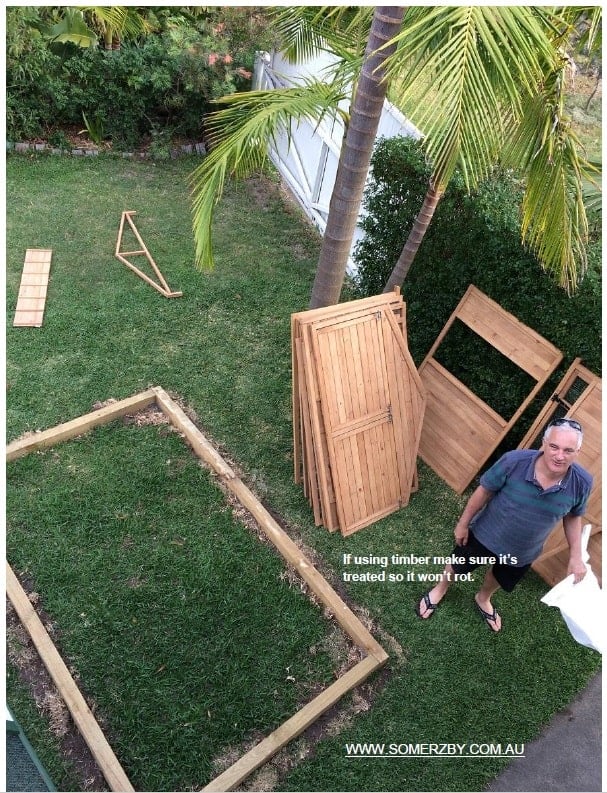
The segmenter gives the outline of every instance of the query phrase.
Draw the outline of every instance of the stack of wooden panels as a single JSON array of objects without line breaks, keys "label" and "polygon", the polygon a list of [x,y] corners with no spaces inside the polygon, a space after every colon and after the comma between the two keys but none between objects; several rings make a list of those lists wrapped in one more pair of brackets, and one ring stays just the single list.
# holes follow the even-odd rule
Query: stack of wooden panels
[{"label": "stack of wooden panels", "polygon": [[395,292],[292,315],[293,409],[295,477],[303,486],[314,512],[316,524],[348,535],[405,506],[416,483],[416,462],[425,405],[425,392],[406,343],[405,306],[401,296]]}]

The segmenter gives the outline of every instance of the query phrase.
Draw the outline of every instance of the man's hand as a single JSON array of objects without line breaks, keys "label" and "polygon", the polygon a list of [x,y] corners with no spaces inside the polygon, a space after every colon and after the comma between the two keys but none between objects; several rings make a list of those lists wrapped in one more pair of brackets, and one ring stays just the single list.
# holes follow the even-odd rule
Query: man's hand
[{"label": "man's hand", "polygon": [[458,546],[464,546],[468,543],[469,530],[468,526],[460,521],[456,525],[454,532],[455,541]]},{"label": "man's hand", "polygon": [[580,583],[587,574],[587,570],[586,566],[583,561],[574,559],[569,561],[567,573],[568,575],[573,574],[574,576],[574,584]]},{"label": "man's hand", "polygon": [[470,497],[458,521],[454,530],[455,541],[458,546],[464,546],[467,544],[469,535],[469,525],[473,518],[487,503],[493,496],[492,492],[479,485]]}]

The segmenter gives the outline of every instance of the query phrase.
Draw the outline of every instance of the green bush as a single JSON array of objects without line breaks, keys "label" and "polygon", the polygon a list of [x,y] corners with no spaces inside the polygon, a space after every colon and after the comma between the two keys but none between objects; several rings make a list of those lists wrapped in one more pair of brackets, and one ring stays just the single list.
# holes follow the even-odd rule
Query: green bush
[{"label": "green bush", "polygon": [[54,102],[53,97],[61,93],[62,87],[56,76],[60,65],[60,58],[51,52],[41,35],[33,26],[37,19],[36,9],[26,8],[6,8],[6,122],[8,139],[15,140],[34,138],[42,134],[44,128],[54,117]]},{"label": "green bush", "polygon": [[118,148],[132,146],[167,129],[173,135],[200,139],[202,135],[202,120],[215,98],[246,88],[249,73],[241,64],[248,65],[253,57],[252,44],[248,53],[241,34],[235,49],[225,29],[204,18],[196,26],[183,24],[134,42],[123,41],[119,50],[107,50],[97,47],[81,49],[73,45],[65,45],[62,57],[55,55],[33,25],[36,19],[27,17],[20,8],[14,15],[7,47],[7,132],[10,139],[19,140],[42,135],[57,127],[72,125],[83,127],[83,114],[88,118],[99,118],[104,134]]},{"label": "green bush", "polygon": [[[469,285],[473,284],[560,349],[565,359],[549,383],[553,389],[573,359],[579,356],[591,371],[601,374],[601,240],[589,244],[589,268],[575,295],[570,298],[542,269],[534,257],[523,248],[520,239],[519,210],[522,187],[512,174],[498,173],[471,195],[466,194],[461,178],[456,176],[438,207],[402,289],[407,306],[408,345],[417,364],[421,362]],[[372,161],[372,180],[365,197],[364,239],[357,245],[354,258],[359,270],[355,279],[358,296],[381,292],[404,244],[427,189],[429,171],[419,144],[408,137],[379,140]],[[464,326],[456,322],[439,348],[436,356],[452,372],[504,417],[509,417],[532,386],[531,379]],[[545,389],[533,407],[539,409],[552,392]],[[529,420],[519,423],[522,431]]]}]

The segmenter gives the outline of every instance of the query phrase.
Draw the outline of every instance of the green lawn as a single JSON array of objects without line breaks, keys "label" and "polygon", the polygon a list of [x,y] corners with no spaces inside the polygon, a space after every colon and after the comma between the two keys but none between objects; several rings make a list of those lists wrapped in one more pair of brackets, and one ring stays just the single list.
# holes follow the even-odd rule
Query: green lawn
[{"label": "green lawn", "polygon": [[[472,608],[473,583],[454,589],[432,621],[421,623],[413,608],[424,586],[416,581],[388,584],[341,583],[342,554],[448,554],[453,524],[465,503],[422,464],[419,489],[406,509],[345,539],[314,526],[309,506],[292,477],[289,314],[307,307],[318,250],[318,237],[270,184],[231,186],[218,209],[214,232],[216,270],[204,274],[195,270],[186,180],[196,160],[158,164],[107,158],[9,157],[7,163],[7,439],[89,412],[96,402],[127,396],[157,384],[184,400],[226,457],[238,463],[248,484],[284,521],[289,532],[319,553],[326,576],[367,613],[390,656],[385,678],[376,677],[371,706],[327,734],[298,764],[292,754],[278,785],[283,790],[479,790],[504,766],[504,760],[409,760],[390,763],[345,759],[345,742],[525,742],[532,739],[555,711],[566,705],[599,667],[599,655],[573,642],[558,612],[538,602],[547,587],[532,573],[512,595],[497,597],[505,628],[497,637],[488,631]],[[140,789],[180,789],[204,783],[217,752],[282,719],[313,684],[330,674],[328,657],[307,652],[328,634],[317,610],[283,584],[280,561],[237,525],[180,440],[162,429],[117,425],[8,466],[8,560],[29,574],[62,635],[62,649],[77,659],[84,687],[98,701],[125,767]],[[28,246],[54,249],[44,326],[39,329],[11,328],[24,254]],[[161,296],[112,257],[122,210],[137,210],[136,224],[171,288],[185,293],[172,301]],[[44,731],[9,667],[9,691],[14,692],[16,716],[43,743]],[[230,636],[253,653],[238,655],[239,674],[215,682],[211,672],[222,665]],[[302,686],[273,700],[277,683],[269,675],[295,663]],[[225,623],[224,639],[215,647],[192,637],[207,637],[210,618]],[[220,542],[210,542],[199,516],[210,514]],[[232,583],[252,588],[230,592],[231,602],[215,601],[214,585],[227,593]],[[202,734],[205,712],[215,708],[220,726]],[[220,706],[241,699],[239,716],[219,715]],[[108,669],[107,656],[123,661],[120,673]],[[208,671],[192,685],[191,671],[201,666]],[[218,704],[204,709],[212,693]],[[247,574],[237,583],[239,563]]]}]

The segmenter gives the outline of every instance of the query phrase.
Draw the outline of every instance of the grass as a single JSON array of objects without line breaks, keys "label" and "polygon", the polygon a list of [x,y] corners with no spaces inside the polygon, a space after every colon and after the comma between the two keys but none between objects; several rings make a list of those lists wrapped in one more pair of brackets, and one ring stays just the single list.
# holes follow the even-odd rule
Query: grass
[{"label": "grass", "polygon": [[7,509],[10,516],[7,538],[9,555],[17,569],[34,578],[46,608],[61,627],[60,644],[110,725],[113,745],[137,790],[179,790],[197,787],[214,776],[211,761],[228,747],[278,726],[331,677],[331,663],[326,652],[308,652],[326,637],[326,621],[301,593],[284,579],[282,561],[234,518],[225,498],[176,433],[120,424],[107,426],[47,452],[31,455],[10,466]]},{"label": "grass", "polygon": [[[186,178],[194,166],[183,160],[159,165],[115,159],[9,158],[7,164],[7,435],[10,440],[25,431],[46,428],[88,411],[96,401],[127,396],[155,383],[183,397],[225,455],[238,462],[255,493],[283,517],[289,531],[319,552],[327,575],[368,612],[390,654],[387,683],[376,694],[372,707],[320,742],[312,754],[279,782],[287,790],[480,790],[505,764],[499,760],[434,761],[421,759],[389,764],[344,758],[345,742],[526,742],[533,738],[554,712],[565,706],[599,668],[600,657],[572,640],[557,611],[538,602],[547,586],[532,573],[511,596],[497,596],[505,631],[492,636],[472,608],[473,582],[454,589],[430,623],[421,623],[413,611],[424,585],[415,580],[392,584],[342,583],[342,555],[447,554],[451,549],[452,528],[465,502],[424,466],[420,466],[420,488],[405,509],[345,539],[315,526],[301,489],[292,482],[289,314],[307,308],[319,241],[294,208],[261,182],[230,188],[218,209],[214,232],[217,267],[211,274],[194,270]],[[205,495],[185,452],[157,444],[157,430],[136,433],[145,450],[127,458],[134,430],[113,428],[11,467],[11,478],[19,488],[10,503],[10,561],[29,569],[62,632],[79,632],[85,682],[98,686],[106,673],[86,647],[87,630],[95,630],[102,649],[112,640],[101,616],[114,594],[98,571],[115,578],[128,598],[129,618],[139,618],[151,567],[162,558],[184,563]],[[12,329],[11,323],[25,247],[52,247],[54,252],[44,325],[41,329]],[[113,258],[120,211],[135,208],[137,227],[172,289],[184,292],[184,297],[167,301]],[[166,477],[170,480],[151,516],[165,557],[148,554],[128,568],[131,550],[120,559],[122,513],[145,535],[148,518],[136,520],[138,488],[145,493],[145,505]],[[117,644],[133,677],[134,691],[104,690],[108,709],[120,695],[131,710],[145,685],[135,682],[134,655],[144,638],[125,621]],[[63,586],[53,571],[74,548],[86,547],[76,579]],[[85,630],[73,593],[97,569],[90,593],[91,626]],[[175,741],[188,757],[187,736],[175,729],[170,751],[157,751],[157,763],[169,781]],[[161,648],[162,662],[146,667],[149,681],[166,657],[178,667],[188,667],[177,640]],[[231,540],[219,549],[229,571],[250,553]],[[197,590],[206,568],[200,563],[178,574],[188,581],[178,592]],[[26,515],[41,500],[36,522],[45,527],[35,544]],[[183,722],[198,698],[191,695],[174,708]],[[169,608],[170,594],[149,590],[146,605],[162,597],[162,613]],[[143,737],[134,749],[150,756],[156,735]],[[136,722],[153,733],[161,732],[154,713]],[[283,650],[301,660],[300,646],[292,636]],[[149,457],[151,468],[130,476],[131,466]],[[270,642],[270,668],[280,668],[279,651]],[[84,487],[102,487],[89,509]],[[67,488],[77,495],[77,506],[67,507]],[[173,486],[184,506],[174,515]],[[134,575],[144,583],[138,588],[123,587]],[[202,561],[207,543],[199,541],[195,558]],[[105,462],[106,451],[116,444],[120,453]],[[178,477],[166,460],[182,460]],[[124,491],[131,477],[136,484],[128,500]],[[413,575],[436,567],[408,566]],[[171,545],[171,539],[185,537],[187,545]],[[15,716],[27,725],[25,712]]]}]

